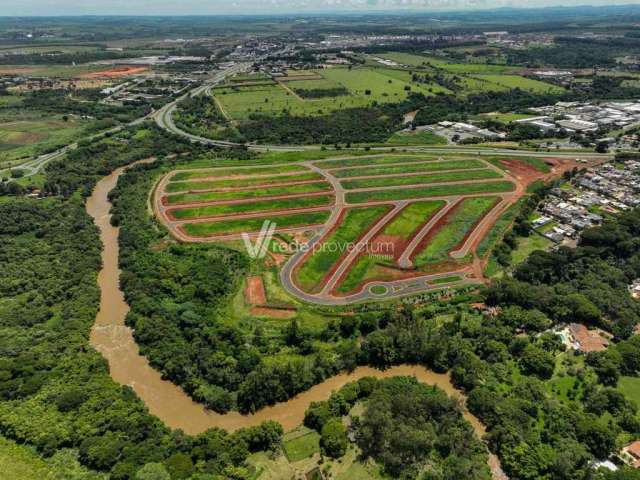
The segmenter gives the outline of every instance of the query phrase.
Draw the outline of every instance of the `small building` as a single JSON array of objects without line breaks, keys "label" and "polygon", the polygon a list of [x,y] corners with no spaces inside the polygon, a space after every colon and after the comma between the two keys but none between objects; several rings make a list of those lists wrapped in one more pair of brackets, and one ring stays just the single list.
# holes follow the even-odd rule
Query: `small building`
[{"label": "small building", "polygon": [[640,468],[640,441],[635,441],[625,447],[624,446],[619,455],[623,462],[629,466],[635,468]]},{"label": "small building", "polygon": [[[604,337],[602,331],[598,329],[590,330],[584,325],[575,323],[573,323],[568,326],[569,340],[571,343],[571,348],[585,353],[592,352],[598,352],[606,350],[609,345],[609,340]],[[639,446],[640,449],[640,442],[638,442]]]}]

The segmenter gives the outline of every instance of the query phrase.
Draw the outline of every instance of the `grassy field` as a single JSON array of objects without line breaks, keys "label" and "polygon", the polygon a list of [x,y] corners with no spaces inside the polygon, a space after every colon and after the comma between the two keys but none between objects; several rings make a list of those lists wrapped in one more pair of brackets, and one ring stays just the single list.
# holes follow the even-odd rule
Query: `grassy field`
[{"label": "grassy field", "polygon": [[[427,96],[447,90],[436,84],[413,84],[407,72],[392,73],[388,70],[373,68],[355,68],[350,70],[345,68],[333,68],[319,71],[311,71],[306,73],[320,75],[322,79],[288,81],[285,85],[254,85],[216,88],[214,93],[226,112],[234,119],[239,120],[247,118],[251,113],[280,114],[286,111],[296,115],[317,115],[340,109],[368,106],[374,102],[385,103],[394,103],[406,99],[410,91],[421,93]],[[322,89],[343,87],[349,91],[349,95],[316,99],[302,99],[294,93],[296,89]]]},{"label": "grassy field", "polygon": [[199,202],[220,201],[240,199],[257,198],[271,196],[294,195],[294,194],[313,193],[332,190],[331,185],[327,182],[314,183],[297,185],[268,187],[249,190],[218,192],[189,193],[172,195],[167,197],[168,203],[172,205],[183,203]]},{"label": "grassy field", "polygon": [[313,212],[280,216],[233,220],[232,219],[208,223],[201,223],[185,224],[183,227],[186,233],[195,237],[201,237],[246,232],[255,232],[260,231],[265,220],[269,220],[276,223],[279,228],[291,228],[309,225],[321,225],[327,222],[330,215],[329,211]]},{"label": "grassy field", "polygon": [[345,196],[348,203],[355,204],[376,201],[404,200],[408,199],[444,196],[465,195],[506,192],[512,191],[515,187],[513,183],[506,181],[473,184],[439,185],[425,187],[401,189],[395,189],[349,193]]},{"label": "grassy field", "polygon": [[474,77],[481,80],[487,81],[491,83],[504,86],[510,89],[514,89],[518,88],[522,90],[526,90],[535,93],[561,93],[565,92],[565,89],[561,87],[536,80],[530,79],[516,75],[475,75]]},{"label": "grassy field", "polygon": [[216,177],[226,177],[276,174],[292,172],[305,172],[307,167],[296,165],[283,165],[270,167],[266,166],[259,166],[247,168],[223,169],[214,169],[203,171],[181,172],[177,173],[171,177],[170,181],[183,181],[201,178]]},{"label": "grassy field", "polygon": [[345,181],[342,182],[342,186],[346,189],[373,188],[389,186],[410,185],[426,184],[448,182],[503,178],[499,173],[488,169],[474,171],[452,172],[436,174],[407,176],[387,177]]},{"label": "grassy field", "polygon": [[490,65],[478,63],[454,63],[442,58],[419,55],[400,52],[391,52],[380,55],[380,57],[391,60],[404,65],[428,68],[429,67],[434,67],[446,70],[455,73],[494,73],[498,74],[513,70],[513,67],[509,67],[500,65]]},{"label": "grassy field", "polygon": [[497,203],[496,197],[466,198],[457,206],[451,215],[447,217],[447,221],[435,234],[429,241],[425,248],[416,255],[414,263],[418,267],[430,264],[440,263],[450,258],[448,254],[462,241],[470,230],[484,214],[485,214]]},{"label": "grassy field", "polygon": [[89,125],[89,122],[72,117],[65,121],[59,116],[49,116],[45,118],[39,115],[31,114],[17,114],[15,120],[7,118],[0,121],[0,166],[14,164],[17,160],[38,155],[75,141],[82,133],[85,127]]},{"label": "grassy field", "polygon": [[367,254],[365,254],[360,256],[350,268],[346,276],[338,286],[337,291],[341,293],[348,293],[355,290],[359,286],[368,278],[370,273],[376,265],[377,261],[375,258]]},{"label": "grassy field", "polygon": [[352,244],[369,228],[374,225],[376,221],[389,207],[383,206],[377,207],[348,209],[341,222],[322,244],[329,247],[314,250],[297,272],[298,283],[305,291],[313,291],[342,255],[347,247]]},{"label": "grassy field", "polygon": [[512,251],[511,255],[512,261],[512,265],[517,265],[525,261],[531,253],[537,250],[547,250],[553,245],[552,241],[538,234],[533,233],[528,237],[518,238],[518,243],[517,248]]},{"label": "grassy field", "polygon": [[392,135],[386,142],[386,144],[391,145],[403,146],[404,145],[447,145],[447,139],[428,131],[424,131],[414,130],[416,131],[399,132]]},{"label": "grassy field", "polygon": [[487,114],[482,117],[487,117],[505,124],[507,124],[514,121],[533,117],[533,115],[526,114],[512,113],[496,113],[492,114]]},{"label": "grassy field", "polygon": [[401,238],[406,241],[410,239],[414,233],[434,215],[438,211],[445,205],[445,201],[425,201],[423,202],[416,202],[411,204],[402,210],[400,214],[385,227],[382,234]]},{"label": "grassy field", "polygon": [[333,196],[328,196],[274,200],[259,201],[235,204],[221,205],[211,205],[198,207],[179,209],[172,211],[173,216],[177,219],[182,220],[235,214],[284,210],[325,206],[330,205],[333,201]]},{"label": "grassy field", "polygon": [[401,165],[382,167],[360,168],[356,168],[344,170],[335,170],[330,173],[336,177],[343,178],[366,176],[393,175],[393,174],[416,173],[427,171],[458,170],[462,170],[483,168],[487,165],[478,160],[455,160],[453,161],[442,161]]},{"label": "grassy field", "polygon": [[234,188],[253,187],[262,187],[277,184],[318,180],[324,179],[320,174],[314,173],[306,173],[304,174],[270,177],[264,177],[241,179],[213,180],[214,181],[170,182],[166,188],[167,193],[182,192],[186,192],[194,190],[214,190]]},{"label": "grassy field", "polygon": [[283,449],[287,458],[291,462],[296,462],[310,457],[320,452],[319,439],[320,441],[320,435],[313,430],[304,427],[300,427],[295,430],[286,434],[283,439]]},{"label": "grassy field", "polygon": [[626,397],[630,399],[636,403],[636,405],[640,406],[640,377],[632,377],[624,376],[619,379],[618,388]]},{"label": "grassy field", "polygon": [[423,155],[419,156],[397,155],[393,156],[367,157],[357,158],[353,158],[338,160],[327,160],[313,163],[318,167],[329,170],[346,167],[385,165],[397,163],[425,162],[430,161],[435,161],[440,158],[436,156],[427,156]]}]

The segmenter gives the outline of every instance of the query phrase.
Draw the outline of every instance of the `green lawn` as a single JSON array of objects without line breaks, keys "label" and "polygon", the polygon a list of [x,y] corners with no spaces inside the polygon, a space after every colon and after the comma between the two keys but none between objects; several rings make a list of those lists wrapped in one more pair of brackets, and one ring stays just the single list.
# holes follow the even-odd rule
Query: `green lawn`
[{"label": "green lawn", "polygon": [[299,428],[285,435],[283,440],[283,449],[288,460],[293,463],[310,457],[315,454],[320,452],[319,439],[320,441],[320,435],[313,430],[303,427],[299,427]]},{"label": "green lawn", "polygon": [[437,185],[425,187],[399,189],[394,189],[348,193],[346,196],[347,202],[354,204],[376,201],[404,200],[408,199],[444,196],[465,195],[506,192],[512,191],[515,187],[513,183],[506,181],[500,181],[498,182],[489,182],[473,184]]},{"label": "green lawn", "polygon": [[329,205],[333,202],[333,196],[319,196],[315,197],[257,201],[237,204],[219,205],[211,205],[173,210],[172,213],[175,218],[181,220],[244,213],[295,209],[302,208],[308,208]]},{"label": "green lawn", "polygon": [[279,166],[260,166],[245,168],[225,168],[185,172],[179,172],[171,177],[170,181],[183,181],[201,178],[216,177],[231,177],[238,176],[261,175],[266,175],[293,172],[303,172],[307,171],[306,167],[298,165],[283,165]]},{"label": "green lawn", "polygon": [[168,183],[166,189],[166,193],[185,192],[196,190],[216,190],[232,188],[255,187],[260,187],[278,184],[318,180],[324,179],[320,174],[314,173],[306,173],[304,174],[270,177],[265,177],[238,179],[217,180],[209,181],[173,182]]},{"label": "green lawn", "polygon": [[255,198],[273,196],[289,195],[311,193],[326,191],[330,191],[332,188],[328,182],[318,182],[318,183],[284,186],[266,187],[252,190],[248,190],[217,192],[189,193],[171,195],[167,197],[169,204],[173,205],[175,204],[197,202],[222,201],[229,200]]},{"label": "green lawn", "polygon": [[484,170],[472,171],[454,172],[425,175],[402,176],[392,177],[385,177],[345,181],[342,182],[342,186],[346,189],[373,188],[391,186],[429,184],[435,183],[490,179],[503,178],[498,172],[488,169],[482,169]]},{"label": "green lawn", "polygon": [[424,223],[425,225],[431,217],[445,205],[445,201],[425,201],[423,202],[416,202],[411,204],[402,210],[400,214],[387,225],[383,231],[383,235],[396,236],[401,238],[406,241],[410,239]]},{"label": "green lawn", "polygon": [[397,174],[448,170],[463,170],[485,168],[486,164],[478,160],[452,160],[448,161],[433,161],[425,163],[420,163],[380,167],[358,168],[354,168],[343,170],[335,170],[330,173],[338,178],[344,178],[364,176],[390,175]]},{"label": "green lawn", "polygon": [[385,206],[365,208],[353,208],[347,210],[341,222],[329,236],[322,243],[321,247],[313,251],[300,268],[297,275],[300,286],[307,291],[313,291],[342,255],[347,252],[348,247],[356,242],[361,235],[368,229],[389,209]]},{"label": "green lawn", "polygon": [[532,252],[538,250],[546,250],[553,245],[552,241],[532,232],[529,237],[524,237],[518,238],[518,244],[516,249],[512,251],[511,257],[512,259],[512,265],[517,265],[525,261]]},{"label": "green lawn", "polygon": [[419,267],[424,265],[440,263],[449,259],[449,253],[463,241],[465,237],[478,221],[488,212],[493,208],[497,201],[497,197],[481,197],[479,198],[471,198],[463,200],[455,209],[452,214],[448,215],[446,223],[440,228],[430,240],[424,249],[418,253],[415,259],[415,265]]},{"label": "green lawn", "polygon": [[624,376],[619,379],[618,385],[618,389],[628,398],[636,403],[636,405],[640,406],[640,378]]},{"label": "green lawn", "polygon": [[279,228],[291,228],[309,225],[321,225],[327,222],[330,215],[329,211],[315,212],[269,217],[233,220],[226,220],[208,223],[201,223],[185,224],[183,227],[187,234],[197,237],[203,237],[226,234],[245,232],[255,232],[260,231],[265,220],[275,222]]}]

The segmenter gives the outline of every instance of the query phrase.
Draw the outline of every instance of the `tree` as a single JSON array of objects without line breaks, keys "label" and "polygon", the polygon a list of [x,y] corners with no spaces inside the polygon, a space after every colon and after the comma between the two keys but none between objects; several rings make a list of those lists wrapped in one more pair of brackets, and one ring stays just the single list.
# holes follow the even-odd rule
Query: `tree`
[{"label": "tree", "polygon": [[136,473],[135,480],[171,480],[171,477],[163,465],[158,463],[149,463],[144,466]]},{"label": "tree", "polygon": [[323,426],[320,440],[320,444],[323,454],[332,458],[340,458],[346,453],[348,442],[345,428],[340,418],[332,418]]},{"label": "tree", "polygon": [[534,345],[530,344],[524,350],[520,359],[520,364],[525,373],[536,375],[544,379],[550,378],[553,374],[555,366],[555,360],[552,354]]}]

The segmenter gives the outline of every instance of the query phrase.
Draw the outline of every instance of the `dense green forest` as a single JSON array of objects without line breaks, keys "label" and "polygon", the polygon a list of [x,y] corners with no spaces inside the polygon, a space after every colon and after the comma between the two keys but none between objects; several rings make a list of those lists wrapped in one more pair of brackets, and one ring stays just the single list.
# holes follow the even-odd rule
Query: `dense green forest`
[{"label": "dense green forest", "polygon": [[335,391],[327,401],[312,403],[305,415],[305,425],[321,433],[321,443],[327,456],[337,458],[343,456],[348,434],[342,425],[342,417],[348,414],[357,402],[361,402],[365,405],[361,415],[355,415],[349,429],[364,458],[374,458],[391,478],[410,479],[422,478],[426,479],[454,480],[463,478],[467,480],[487,480],[491,478],[487,463],[487,449],[477,438],[468,422],[463,419],[458,404],[437,387],[420,384],[412,377],[397,377],[382,380],[366,377]]}]

